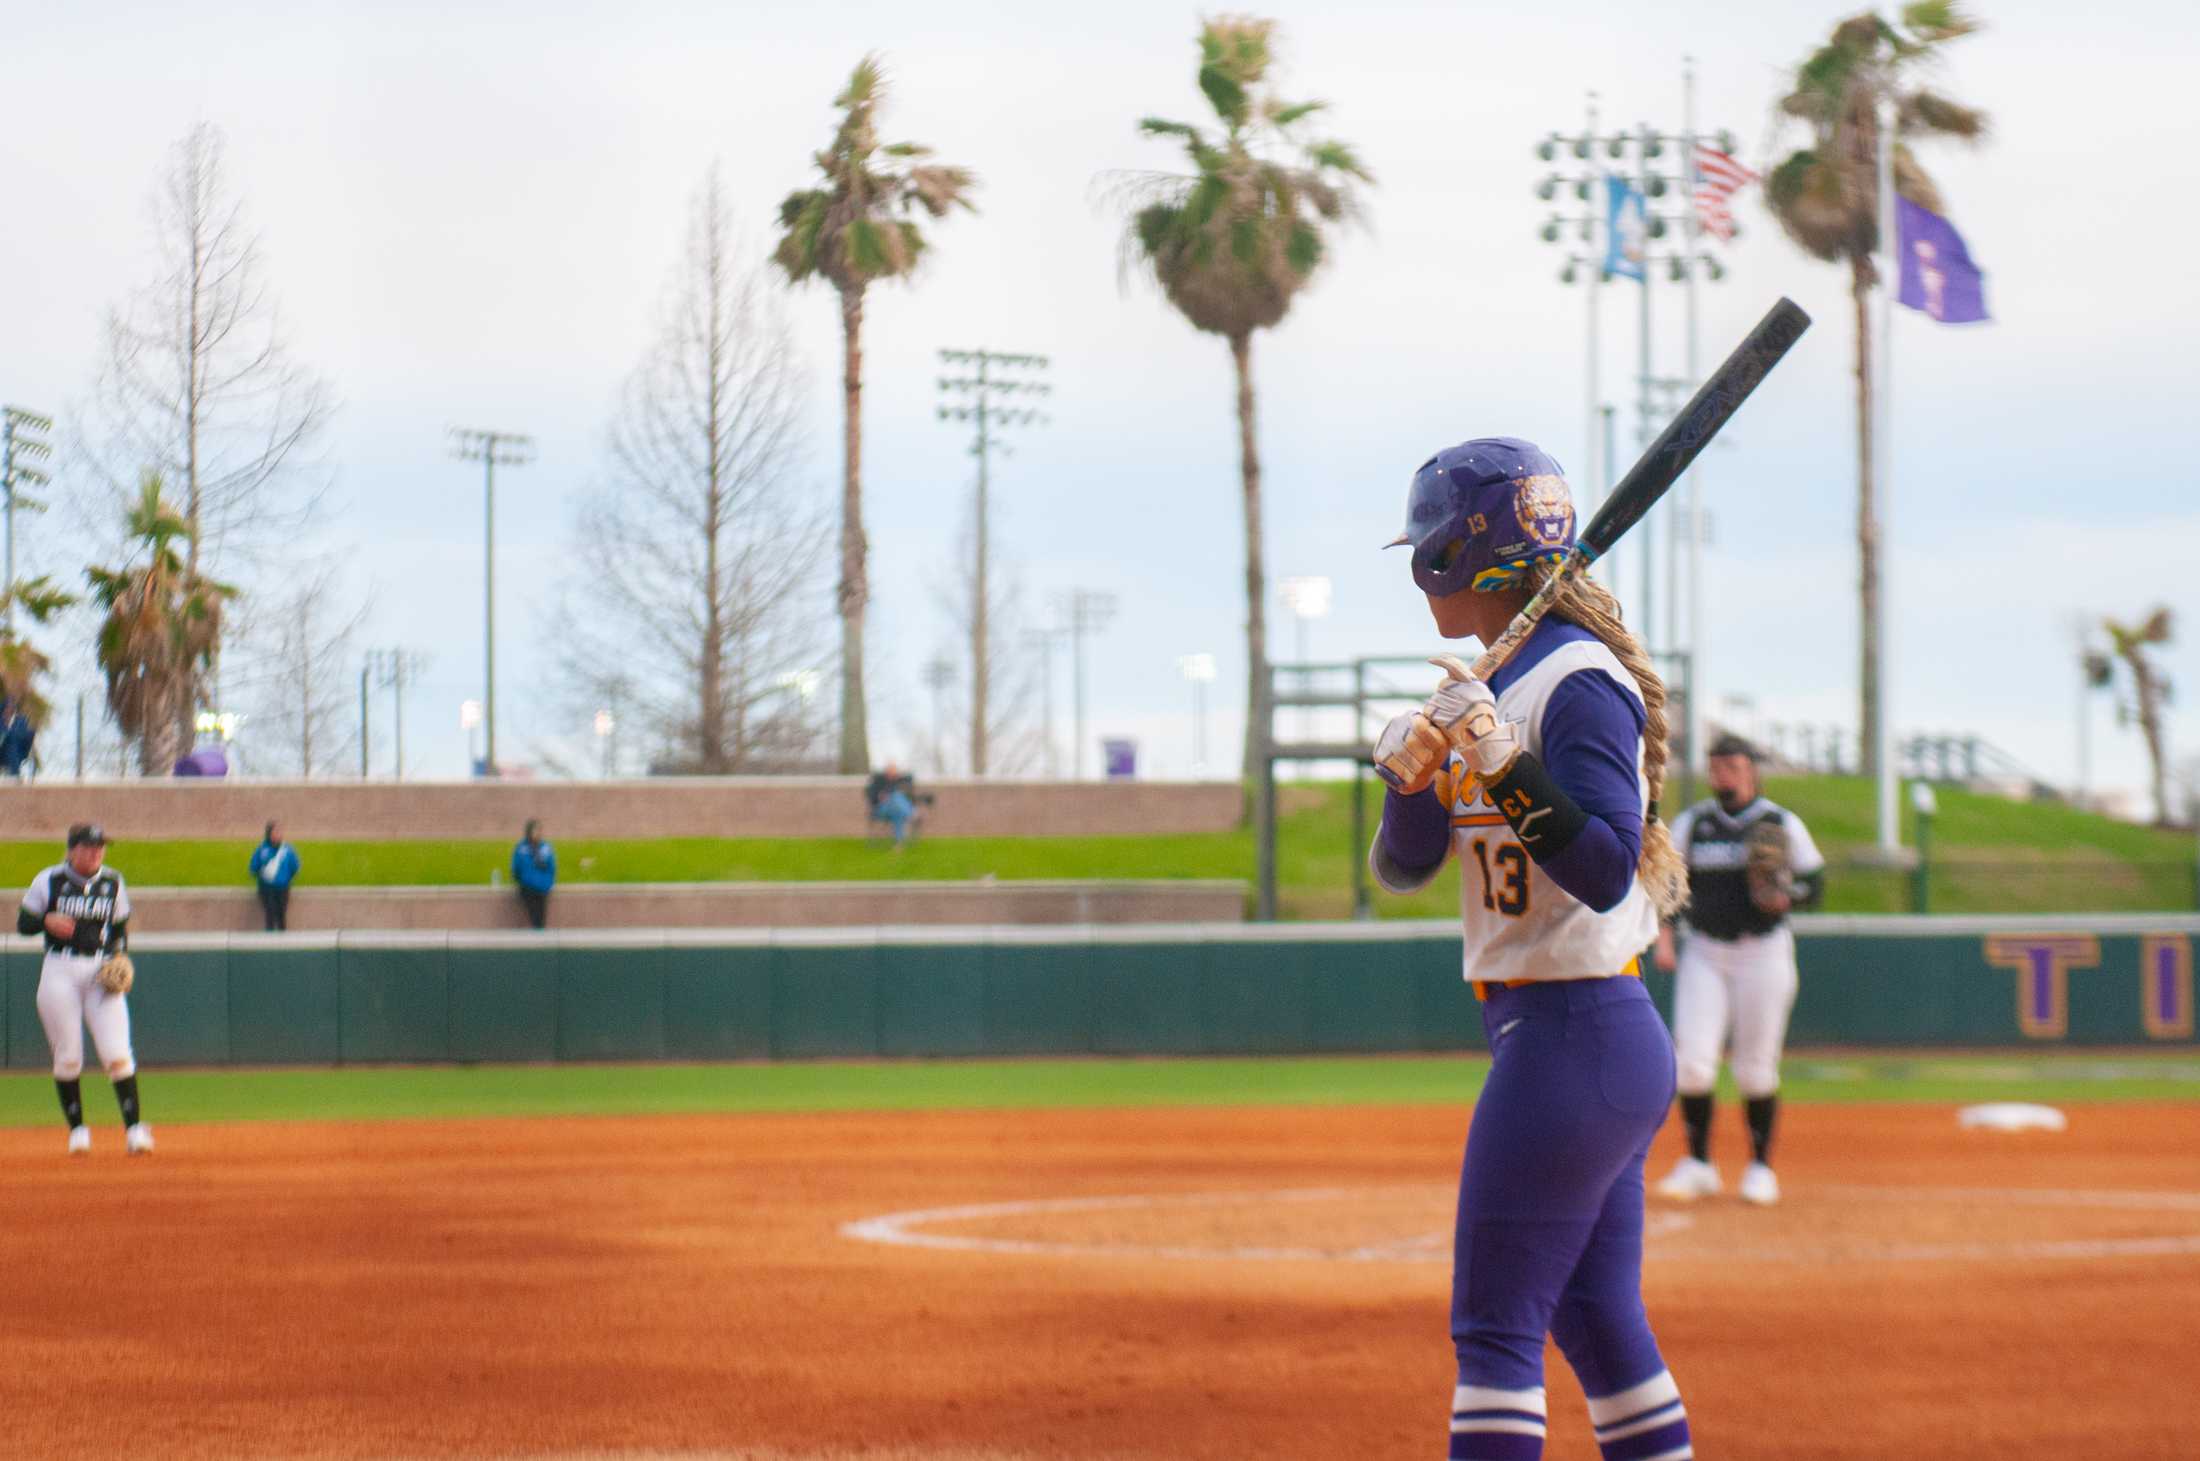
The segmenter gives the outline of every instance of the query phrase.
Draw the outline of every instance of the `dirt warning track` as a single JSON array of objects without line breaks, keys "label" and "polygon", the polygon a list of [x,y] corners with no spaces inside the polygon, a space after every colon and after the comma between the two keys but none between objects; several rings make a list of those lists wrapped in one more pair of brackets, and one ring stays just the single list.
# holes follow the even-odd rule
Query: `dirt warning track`
[{"label": "dirt warning track", "polygon": [[[776,1458],[1424,1457],[1439,1453],[1452,1374],[1446,1325],[1450,1190],[1468,1115],[1464,1107],[792,1116],[163,1127],[157,1157],[126,1161],[111,1129],[91,1159],[64,1158],[58,1128],[0,1132],[0,1457],[770,1455]],[[2076,1106],[2062,1135],[1961,1132],[1947,1107],[1793,1107],[1783,1129],[1781,1208],[1653,1203],[1648,1274],[1652,1315],[1709,1458],[2184,1456],[2200,1426],[2190,1371],[2200,1334],[2200,1106]],[[1553,1355],[1551,1457],[1593,1457],[1577,1389]]]}]

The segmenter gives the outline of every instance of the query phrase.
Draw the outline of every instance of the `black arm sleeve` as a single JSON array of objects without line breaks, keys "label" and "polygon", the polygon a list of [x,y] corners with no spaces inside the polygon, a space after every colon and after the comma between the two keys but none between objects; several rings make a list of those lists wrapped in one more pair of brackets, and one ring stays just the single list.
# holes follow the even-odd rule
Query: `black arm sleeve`
[{"label": "black arm sleeve", "polygon": [[1538,864],[1546,864],[1574,842],[1591,818],[1556,782],[1535,755],[1522,751],[1502,778],[1487,788],[1489,796],[1519,838],[1523,847]]},{"label": "black arm sleeve", "polygon": [[43,928],[43,919],[26,907],[19,907],[17,925],[17,933],[28,936],[39,934]]}]

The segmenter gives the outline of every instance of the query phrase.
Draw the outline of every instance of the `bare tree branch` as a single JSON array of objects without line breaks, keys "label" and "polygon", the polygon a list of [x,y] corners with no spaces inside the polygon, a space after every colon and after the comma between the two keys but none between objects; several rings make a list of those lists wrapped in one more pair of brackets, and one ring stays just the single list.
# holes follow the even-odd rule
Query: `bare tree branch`
[{"label": "bare tree branch", "polygon": [[367,598],[347,603],[341,562],[324,558],[304,566],[288,588],[263,597],[251,633],[237,640],[236,655],[240,669],[232,685],[248,709],[243,739],[255,771],[287,772],[305,776],[343,774],[356,769],[359,743],[357,688],[362,659],[357,639],[371,608]]},{"label": "bare tree branch", "polygon": [[822,629],[831,622],[823,556],[829,525],[823,513],[800,498],[800,374],[788,331],[762,273],[738,262],[755,254],[739,240],[715,166],[692,202],[687,237],[665,292],[658,337],[628,379],[606,440],[606,482],[581,503],[575,522],[577,573],[558,613],[563,694],[575,711],[603,708],[662,747],[667,769],[714,774],[798,764],[823,753],[828,725],[815,696],[830,652]]},{"label": "bare tree branch", "polygon": [[976,509],[974,497],[965,519],[940,606],[954,630],[953,648],[942,652],[958,669],[953,681],[940,692],[941,703],[960,735],[939,733],[946,744],[930,745],[929,756],[937,773],[961,770],[973,765],[970,704],[977,685],[985,686],[987,774],[1011,776],[1036,770],[1045,756],[1043,733],[1034,718],[1041,687],[1039,658],[1029,652],[1030,628],[1014,563],[1005,563],[996,543],[986,597],[982,651],[976,628],[978,602]]},{"label": "bare tree branch", "polygon": [[273,550],[288,548],[313,516],[329,484],[329,473],[311,453],[335,409],[329,384],[291,357],[265,278],[263,256],[225,169],[223,134],[201,122],[177,142],[152,198],[152,230],[158,273],[107,316],[105,353],[84,452],[119,504],[128,502],[145,470],[157,470],[175,493],[190,529],[187,566],[234,578],[264,564]]}]

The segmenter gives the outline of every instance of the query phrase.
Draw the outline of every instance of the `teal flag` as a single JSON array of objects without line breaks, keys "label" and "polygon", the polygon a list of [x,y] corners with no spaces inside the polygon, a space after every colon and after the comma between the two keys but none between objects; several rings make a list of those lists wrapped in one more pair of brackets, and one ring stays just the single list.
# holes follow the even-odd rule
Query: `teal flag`
[{"label": "teal flag", "polygon": [[1604,267],[1605,278],[1623,277],[1644,280],[1648,245],[1646,199],[1643,193],[1617,175],[1607,175],[1607,229],[1608,247]]}]

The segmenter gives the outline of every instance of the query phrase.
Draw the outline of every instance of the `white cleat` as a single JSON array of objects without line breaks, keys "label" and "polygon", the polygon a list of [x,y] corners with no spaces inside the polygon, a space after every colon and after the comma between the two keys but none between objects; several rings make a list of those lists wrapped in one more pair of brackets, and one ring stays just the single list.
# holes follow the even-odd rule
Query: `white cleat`
[{"label": "white cleat", "polygon": [[1778,1179],[1770,1167],[1762,1163],[1753,1162],[1745,1170],[1738,1185],[1738,1194],[1744,1201],[1760,1206],[1773,1206],[1780,1200],[1780,1189]]},{"label": "white cleat", "polygon": [[89,1128],[84,1126],[72,1127],[68,1138],[67,1150],[70,1155],[77,1156],[88,1154],[91,1149],[91,1133]]},{"label": "white cleat", "polygon": [[1676,1200],[1690,1201],[1719,1194],[1723,1185],[1716,1168],[1706,1161],[1684,1156],[1656,1189],[1660,1196]]},{"label": "white cleat", "polygon": [[154,1149],[155,1143],[149,1127],[142,1123],[128,1127],[126,1134],[126,1148],[128,1153],[132,1155],[151,1153]]}]

